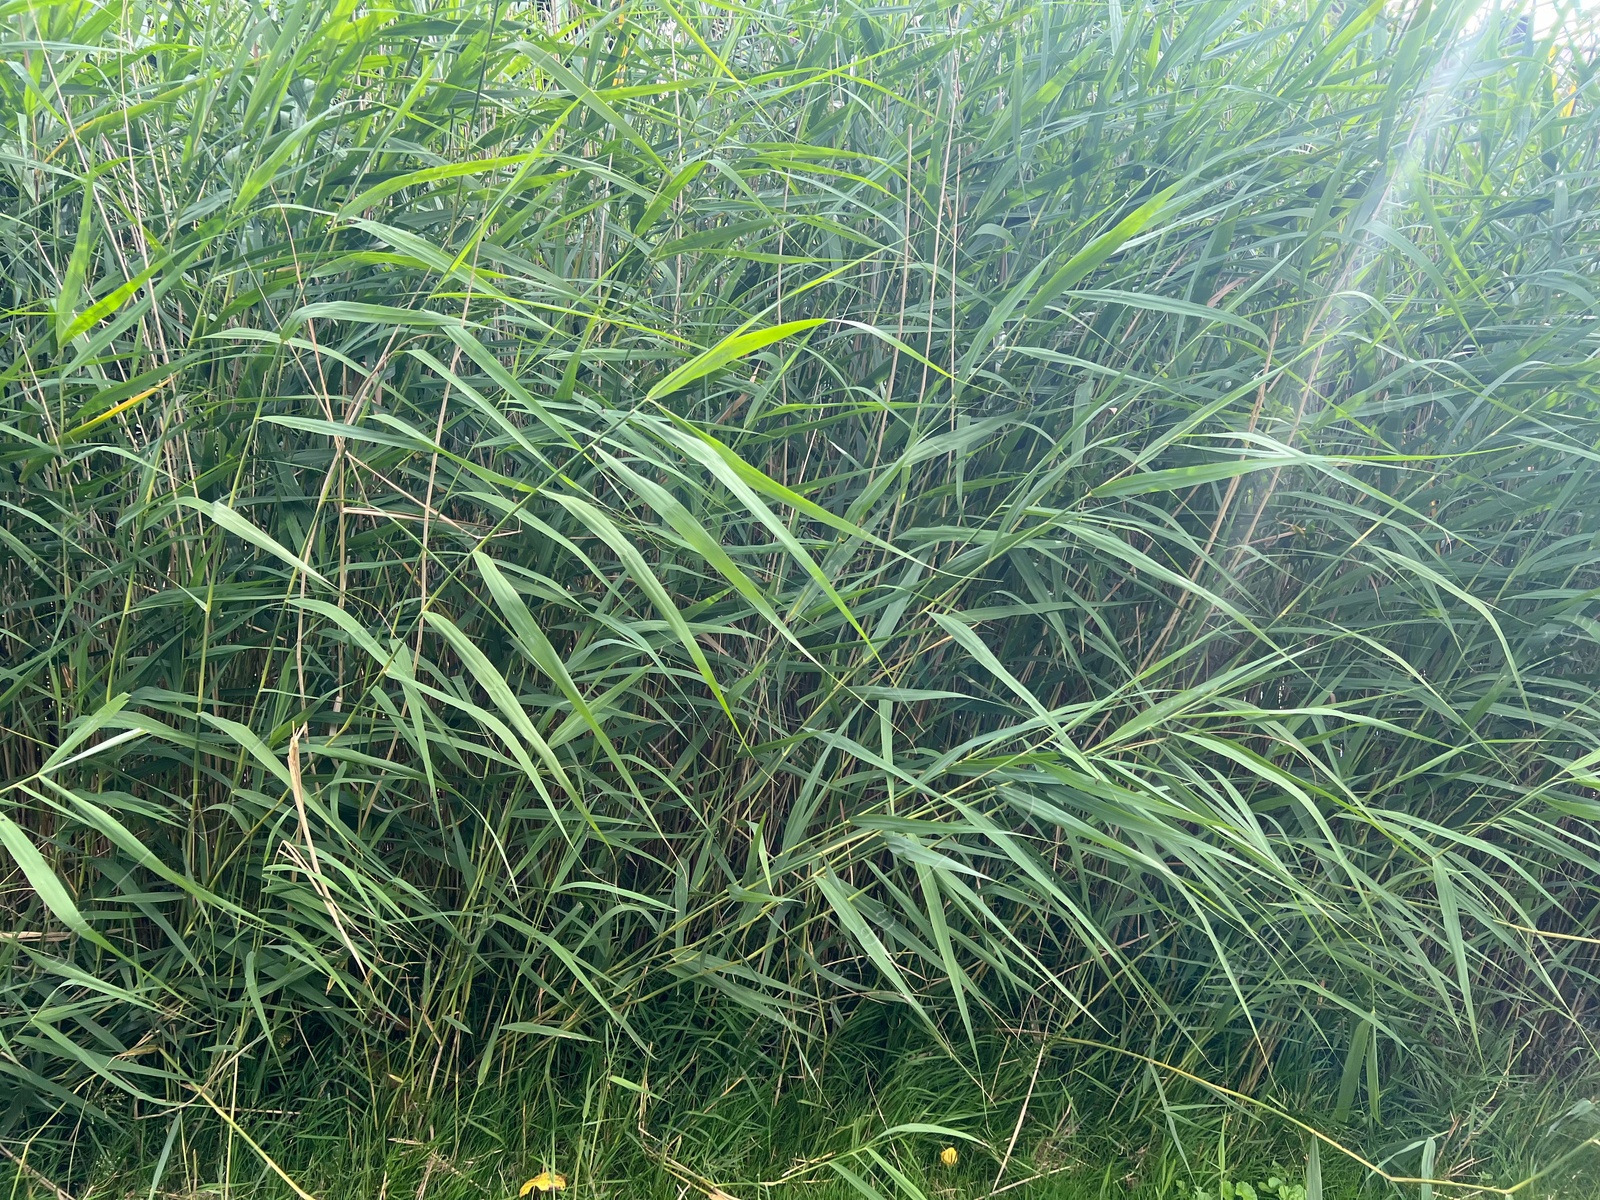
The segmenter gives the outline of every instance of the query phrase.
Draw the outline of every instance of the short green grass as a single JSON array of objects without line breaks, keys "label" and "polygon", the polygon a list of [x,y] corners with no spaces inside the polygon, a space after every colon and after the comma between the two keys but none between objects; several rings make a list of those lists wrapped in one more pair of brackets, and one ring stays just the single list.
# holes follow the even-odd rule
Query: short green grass
[{"label": "short green grass", "polygon": [[[198,1109],[149,1113],[129,1132],[90,1127],[56,1168],[77,1178],[81,1195],[212,1197],[289,1193],[274,1167],[323,1200],[509,1198],[541,1171],[561,1172],[571,1195],[670,1200],[688,1195],[856,1200],[893,1196],[930,1200],[1013,1194],[1021,1200],[1262,1200],[1302,1200],[1303,1190],[1348,1200],[1391,1191],[1331,1142],[1313,1142],[1294,1126],[1170,1082],[1163,1106],[1136,1083],[1121,1095],[1110,1093],[1103,1070],[1084,1070],[1068,1055],[1002,1041],[989,1048],[980,1080],[961,1071],[937,1045],[840,1045],[824,1086],[755,1056],[733,1039],[708,1038],[685,1060],[602,1057],[557,1078],[510,1077],[429,1102],[416,1079],[391,1079],[375,1088],[358,1072],[302,1076],[285,1093],[289,1111],[262,1103],[235,1113],[264,1144],[257,1151]],[[1502,1184],[1536,1177],[1516,1195],[1591,1197],[1595,1157],[1582,1146],[1600,1122],[1571,1110],[1554,1081],[1465,1080],[1448,1098],[1406,1094],[1381,1137],[1364,1139],[1359,1129],[1330,1130],[1397,1178],[1418,1173],[1431,1138],[1434,1162],[1459,1184]],[[47,1192],[25,1180],[21,1194],[44,1198]],[[946,1147],[959,1153],[954,1168],[939,1159]]]},{"label": "short green grass", "polygon": [[[318,1196],[504,1194],[539,1163],[569,1171],[574,1191],[979,1195],[997,1185],[1073,1197],[1283,1180],[1320,1192],[1568,1188],[1596,1087],[1600,784],[1599,144],[1592,13],[1548,23],[1497,3],[1288,0],[515,0],[5,0],[0,35],[0,1146],[73,1195],[314,1188]],[[966,1147],[953,1173],[933,1167],[942,1138]],[[1307,1178],[1311,1129],[1332,1139]]]}]

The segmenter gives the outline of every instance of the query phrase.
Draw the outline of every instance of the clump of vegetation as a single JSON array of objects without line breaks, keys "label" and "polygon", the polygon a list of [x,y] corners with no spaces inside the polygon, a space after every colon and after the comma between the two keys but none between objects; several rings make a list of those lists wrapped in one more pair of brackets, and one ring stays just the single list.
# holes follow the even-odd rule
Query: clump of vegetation
[{"label": "clump of vegetation", "polygon": [[[874,1188],[1052,1186],[1094,1156],[1139,1188],[1217,1187],[1187,1156],[1232,1112],[1282,1161],[1304,1162],[1303,1117],[1391,1178],[1505,1184],[1550,1160],[1556,1122],[1594,1077],[1600,636],[1596,82],[1584,32],[1477,5],[986,0],[905,3],[481,0],[426,6],[17,0],[5,8],[0,143],[0,835],[9,857],[0,888],[0,1137],[70,1184],[95,1172],[95,1138],[160,1181],[297,1178],[384,1195],[393,1169],[422,1195],[561,1168],[571,1186],[734,1188],[741,1179]],[[1232,1186],[1235,1200],[1317,1200],[1300,1167]],[[961,1148],[946,1177],[920,1137]],[[318,1169],[312,1129],[347,1148]]]}]

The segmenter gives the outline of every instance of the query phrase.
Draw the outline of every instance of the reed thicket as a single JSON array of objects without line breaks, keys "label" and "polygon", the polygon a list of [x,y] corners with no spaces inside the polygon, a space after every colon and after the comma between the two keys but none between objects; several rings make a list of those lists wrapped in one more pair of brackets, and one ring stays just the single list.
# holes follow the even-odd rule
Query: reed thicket
[{"label": "reed thicket", "polygon": [[1600,449],[1596,86],[1587,35],[1472,4],[1085,0],[434,3],[16,0],[3,8],[0,152],[0,839],[0,1095],[5,1134],[174,1110],[269,1137],[282,1098],[341,1071],[448,1098],[534,1074],[557,1090],[599,1049],[661,1064],[735,1041],[790,1087],[824,1086],[830,1048],[864,1012],[958,1064],[1041,1038],[1152,1106],[1207,1094],[1171,1068],[1341,1124],[1380,1121],[1390,1091],[1592,1070],[1600,864]]}]

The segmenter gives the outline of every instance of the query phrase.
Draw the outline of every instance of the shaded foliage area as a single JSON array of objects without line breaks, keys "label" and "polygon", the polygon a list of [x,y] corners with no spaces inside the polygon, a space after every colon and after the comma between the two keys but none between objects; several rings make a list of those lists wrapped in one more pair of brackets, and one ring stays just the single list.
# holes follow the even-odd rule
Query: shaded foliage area
[{"label": "shaded foliage area", "polygon": [[1389,1076],[1444,1079],[1487,1060],[1550,1073],[1593,1058],[1598,620],[1595,83],[1581,41],[1558,54],[1509,17],[1462,6],[1046,3],[761,6],[463,4],[417,12],[300,1],[288,7],[12,4],[5,12],[1,193],[0,704],[9,935],[0,944],[0,1073],[10,1121],[192,1101],[220,1082],[267,1097],[314,1063],[354,1059],[446,1091],[535,1065],[560,1073],[594,1040],[643,1048],[738,1029],[803,1073],[858,1005],[894,1005],[959,1058],[996,1028],[1029,1027],[1132,1049],[1250,1093],[1319,1095],[1338,1119],[1377,1112]]}]

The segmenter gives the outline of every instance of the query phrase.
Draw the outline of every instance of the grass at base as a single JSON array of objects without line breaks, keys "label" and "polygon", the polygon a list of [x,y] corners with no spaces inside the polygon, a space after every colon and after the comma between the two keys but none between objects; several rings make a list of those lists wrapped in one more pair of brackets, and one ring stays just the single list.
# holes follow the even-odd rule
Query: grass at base
[{"label": "grass at base", "polygon": [[[661,1200],[960,1200],[1004,1194],[1018,1200],[1298,1200],[1363,1196],[1429,1196],[1416,1177],[1434,1178],[1433,1197],[1510,1194],[1578,1200],[1600,1194],[1600,1110],[1582,1095],[1600,1092],[1600,1079],[1460,1078],[1447,1096],[1399,1083],[1390,1089],[1380,1125],[1359,1114],[1342,1126],[1313,1117],[1312,1095],[1261,1094],[1287,1118],[1171,1077],[1111,1091],[1081,1058],[1035,1041],[1009,1040],[991,1046],[979,1073],[932,1049],[854,1047],[807,1072],[730,1052],[717,1061],[700,1045],[676,1060],[596,1051],[579,1067],[552,1074],[532,1069],[478,1081],[433,1078],[431,1099],[425,1062],[408,1077],[343,1065],[330,1071],[308,1065],[294,1106],[274,1110],[269,1100],[228,1112],[233,1128],[202,1101],[29,1148],[30,1167],[9,1170],[8,1200],[88,1200],[93,1197],[313,1196],[321,1200],[509,1200],[541,1171],[559,1172],[567,1181],[561,1200],[596,1197]],[[1310,1164],[1312,1140],[1294,1121],[1303,1119],[1328,1137]],[[230,1076],[223,1074],[210,1094],[226,1111]],[[958,1151],[954,1167],[940,1161],[947,1146]],[[1367,1171],[1358,1154],[1395,1181]]]}]

